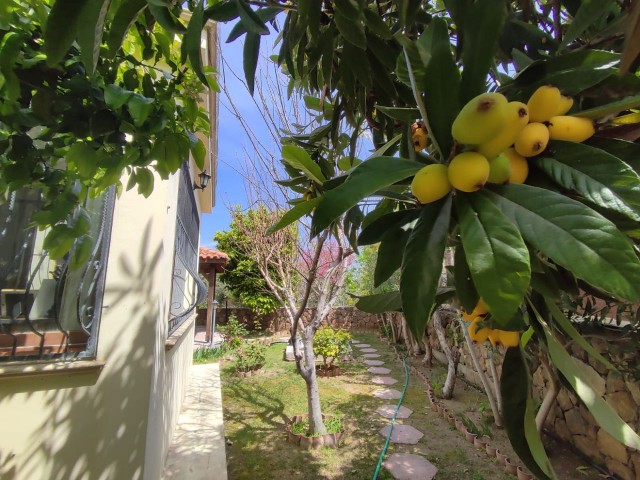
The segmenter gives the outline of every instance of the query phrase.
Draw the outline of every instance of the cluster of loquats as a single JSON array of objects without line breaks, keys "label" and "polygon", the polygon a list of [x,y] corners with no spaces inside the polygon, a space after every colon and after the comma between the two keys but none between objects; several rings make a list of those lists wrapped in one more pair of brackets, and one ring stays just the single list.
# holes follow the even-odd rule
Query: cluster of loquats
[{"label": "cluster of loquats", "polygon": [[[590,119],[565,115],[573,106],[573,99],[562,95],[558,88],[546,85],[538,88],[530,98],[527,104],[515,101],[509,102],[505,96],[499,93],[484,93],[470,100],[461,110],[452,125],[452,136],[460,144],[468,146],[469,150],[456,155],[447,166],[443,164],[428,165],[417,173],[411,185],[413,193],[420,203],[425,204],[441,199],[453,189],[465,192],[476,192],[488,182],[496,184],[514,183],[521,184],[525,182],[529,172],[528,158],[538,155],[546,149],[549,140],[558,140],[581,142],[595,134],[594,124]],[[417,152],[427,145],[426,129],[415,123],[416,128],[412,128],[412,137]]]},{"label": "cluster of loquats", "polygon": [[463,310],[462,315],[464,320],[471,323],[468,329],[470,338],[475,342],[482,343],[489,340],[493,346],[500,345],[507,347],[515,347],[519,344],[520,333],[516,331],[510,331],[491,328],[479,325],[485,320],[489,310],[481,297],[471,313],[467,313]]}]

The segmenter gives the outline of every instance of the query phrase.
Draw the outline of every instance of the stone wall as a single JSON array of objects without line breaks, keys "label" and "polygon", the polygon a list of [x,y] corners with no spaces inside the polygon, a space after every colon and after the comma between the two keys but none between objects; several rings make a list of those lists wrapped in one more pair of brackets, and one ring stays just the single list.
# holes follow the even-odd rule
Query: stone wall
[{"label": "stone wall", "polygon": [[[636,432],[640,432],[640,382],[632,376],[640,364],[640,355],[633,340],[621,337],[620,333],[615,331],[601,330],[585,334],[596,351],[617,366],[622,373],[608,371],[603,365],[575,344],[567,348],[577,364],[590,380],[595,389]],[[626,480],[640,479],[640,452],[628,448],[613,438],[598,426],[592,415],[580,400],[566,388],[561,387],[558,397],[545,422],[545,429],[559,438],[573,445],[587,457],[621,479]],[[451,330],[446,334],[452,348],[457,348],[461,355],[458,373],[468,381],[481,387],[480,379],[475,370],[456,322],[450,320],[442,323],[445,329],[451,329],[458,334],[451,335]],[[541,401],[547,389],[548,381],[542,368],[537,367],[533,376],[533,388],[534,396]],[[431,323],[428,328],[428,340],[434,351],[434,357],[441,362],[446,362]],[[487,373],[488,349],[476,347],[483,368]],[[501,357],[505,349],[498,347],[496,362],[498,375],[500,375]]]},{"label": "stone wall", "polygon": [[[253,331],[259,326],[260,329],[268,331],[272,333],[287,334],[289,331],[289,321],[283,309],[278,309],[274,313],[266,315],[258,315],[247,308],[224,308],[218,308],[216,319],[216,323],[220,325],[225,325],[230,316],[235,315],[245,326],[248,330]],[[351,331],[360,331],[377,330],[379,325],[379,319],[378,315],[371,315],[358,310],[354,307],[338,307],[333,309],[326,322],[335,328],[341,328]],[[309,308],[303,314],[303,320],[308,320],[313,314],[315,309]]]}]

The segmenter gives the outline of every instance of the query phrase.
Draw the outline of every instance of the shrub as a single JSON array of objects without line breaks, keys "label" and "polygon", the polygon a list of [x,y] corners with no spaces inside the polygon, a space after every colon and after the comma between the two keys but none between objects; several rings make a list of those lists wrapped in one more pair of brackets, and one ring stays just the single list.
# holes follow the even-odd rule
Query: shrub
[{"label": "shrub", "polygon": [[241,342],[235,353],[236,357],[236,362],[235,367],[237,371],[246,372],[256,370],[262,367],[265,364],[267,347],[266,346],[256,342],[251,342],[241,341]]},{"label": "shrub", "polygon": [[242,338],[248,334],[248,331],[243,324],[239,321],[235,315],[231,315],[228,319],[227,324],[218,328],[224,337],[224,341],[228,345],[230,349],[235,349],[239,347],[242,342]]},{"label": "shrub", "polygon": [[351,335],[347,332],[341,329],[335,330],[328,326],[319,329],[315,335],[313,349],[315,355],[319,355],[323,357],[323,363],[325,368],[330,368],[335,360],[341,357],[349,352]]},{"label": "shrub", "polygon": [[219,361],[224,355],[229,350],[224,344],[219,346],[211,348],[209,347],[202,347],[197,349],[193,354],[193,362],[196,364],[200,364],[211,363]]}]

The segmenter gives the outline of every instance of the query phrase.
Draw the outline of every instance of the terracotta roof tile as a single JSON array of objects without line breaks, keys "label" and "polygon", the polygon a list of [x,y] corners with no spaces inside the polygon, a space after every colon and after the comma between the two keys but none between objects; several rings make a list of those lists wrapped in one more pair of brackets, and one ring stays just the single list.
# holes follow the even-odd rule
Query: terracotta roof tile
[{"label": "terracotta roof tile", "polygon": [[199,247],[199,258],[201,262],[210,263],[220,263],[225,264],[229,261],[229,257],[226,253],[208,248],[204,247]]}]

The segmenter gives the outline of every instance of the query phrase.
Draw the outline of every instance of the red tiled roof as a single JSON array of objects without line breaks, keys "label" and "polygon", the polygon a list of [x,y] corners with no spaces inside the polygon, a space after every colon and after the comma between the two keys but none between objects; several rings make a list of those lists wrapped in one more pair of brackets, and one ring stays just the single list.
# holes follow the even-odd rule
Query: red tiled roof
[{"label": "red tiled roof", "polygon": [[225,265],[229,261],[229,257],[226,253],[208,248],[204,247],[199,247],[199,256],[200,262],[207,263],[221,263]]}]

